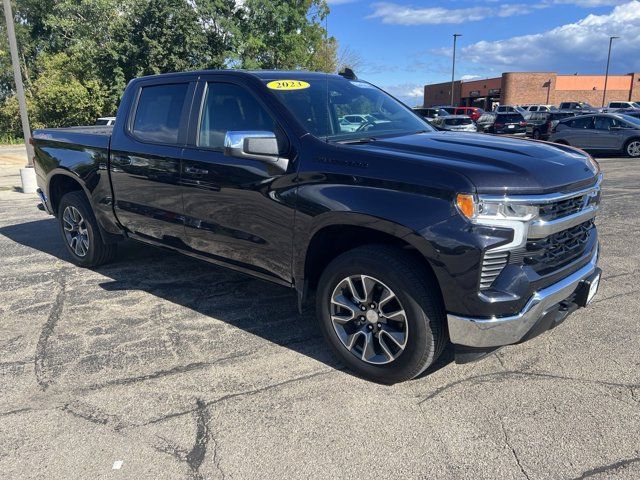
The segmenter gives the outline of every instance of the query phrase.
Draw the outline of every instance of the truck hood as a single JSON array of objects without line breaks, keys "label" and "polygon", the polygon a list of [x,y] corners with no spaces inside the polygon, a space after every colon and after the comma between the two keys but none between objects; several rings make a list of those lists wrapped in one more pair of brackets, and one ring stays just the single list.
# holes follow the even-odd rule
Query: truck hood
[{"label": "truck hood", "polygon": [[587,186],[595,182],[598,173],[586,153],[572,148],[545,142],[483,134],[455,132],[435,132],[380,139],[357,146],[371,153],[388,154],[414,161],[427,162],[463,175],[476,186],[478,193],[493,194],[540,194],[561,191],[569,191]]}]

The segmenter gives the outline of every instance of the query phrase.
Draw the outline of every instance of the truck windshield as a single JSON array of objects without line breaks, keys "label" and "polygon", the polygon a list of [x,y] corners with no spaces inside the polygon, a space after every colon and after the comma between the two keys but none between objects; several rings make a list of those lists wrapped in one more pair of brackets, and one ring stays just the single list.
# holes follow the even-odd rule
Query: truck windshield
[{"label": "truck windshield", "polygon": [[309,132],[315,136],[336,142],[347,141],[383,136],[393,136],[434,130],[429,124],[405,106],[381,90],[367,82],[334,76],[321,77],[315,76],[308,79],[300,79],[295,89],[284,87],[276,81],[265,80],[266,84],[279,99],[304,127]]}]

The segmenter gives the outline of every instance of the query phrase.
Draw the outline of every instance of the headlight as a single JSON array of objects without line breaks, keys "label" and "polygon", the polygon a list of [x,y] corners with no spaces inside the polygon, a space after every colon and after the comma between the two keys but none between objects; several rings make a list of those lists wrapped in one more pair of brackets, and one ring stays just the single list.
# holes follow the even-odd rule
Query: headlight
[{"label": "headlight", "polygon": [[461,214],[474,223],[480,224],[495,225],[504,221],[514,221],[527,222],[538,216],[538,206],[528,205],[516,203],[502,202],[488,202],[479,200],[477,196],[469,194],[458,194],[456,198],[456,206]]},{"label": "headlight", "polygon": [[590,155],[588,155],[588,161],[592,169],[594,174],[596,174],[596,175],[600,173],[600,166],[598,162]]}]

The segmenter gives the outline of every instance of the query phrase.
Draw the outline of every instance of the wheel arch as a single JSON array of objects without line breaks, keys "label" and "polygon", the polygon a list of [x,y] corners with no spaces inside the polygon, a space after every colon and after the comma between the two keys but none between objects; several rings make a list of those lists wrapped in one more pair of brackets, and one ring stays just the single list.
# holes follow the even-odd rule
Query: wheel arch
[{"label": "wheel arch", "polygon": [[358,247],[371,244],[382,244],[391,245],[411,253],[420,262],[439,285],[438,279],[428,258],[433,258],[430,253],[430,247],[427,241],[408,228],[388,221],[362,214],[351,213],[344,215],[333,215],[329,213],[324,220],[318,224],[305,241],[299,255],[295,260],[294,272],[300,303],[304,301],[309,292],[314,291],[320,276],[328,264],[340,254]]},{"label": "wheel arch", "polygon": [[58,217],[58,212],[60,201],[66,193],[75,191],[79,191],[83,193],[91,208],[93,215],[96,216],[99,234],[103,242],[113,243],[117,241],[121,238],[107,232],[96,215],[96,211],[92,196],[84,182],[75,174],[71,171],[62,168],[58,168],[51,171],[47,177],[47,197],[54,216]]},{"label": "wheel arch", "polygon": [[52,210],[55,216],[58,216],[58,210],[60,201],[65,194],[74,191],[83,191],[93,210],[93,205],[91,197],[86,187],[78,176],[67,170],[63,169],[55,169],[49,173],[47,183],[47,195]]}]

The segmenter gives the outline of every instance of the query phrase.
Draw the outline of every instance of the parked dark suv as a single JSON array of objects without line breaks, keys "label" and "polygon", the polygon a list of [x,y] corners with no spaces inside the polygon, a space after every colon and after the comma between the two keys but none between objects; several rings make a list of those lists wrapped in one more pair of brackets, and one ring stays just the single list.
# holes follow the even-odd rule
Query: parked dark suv
[{"label": "parked dark suv", "polygon": [[522,114],[518,113],[505,113],[487,112],[480,117],[477,122],[478,131],[483,133],[506,134],[515,134],[524,135],[526,131],[526,122]]},{"label": "parked dark suv", "polygon": [[577,113],[570,111],[556,111],[552,112],[533,112],[527,121],[526,130],[526,136],[536,139],[547,140],[555,127],[559,121],[566,118],[575,116]]}]

